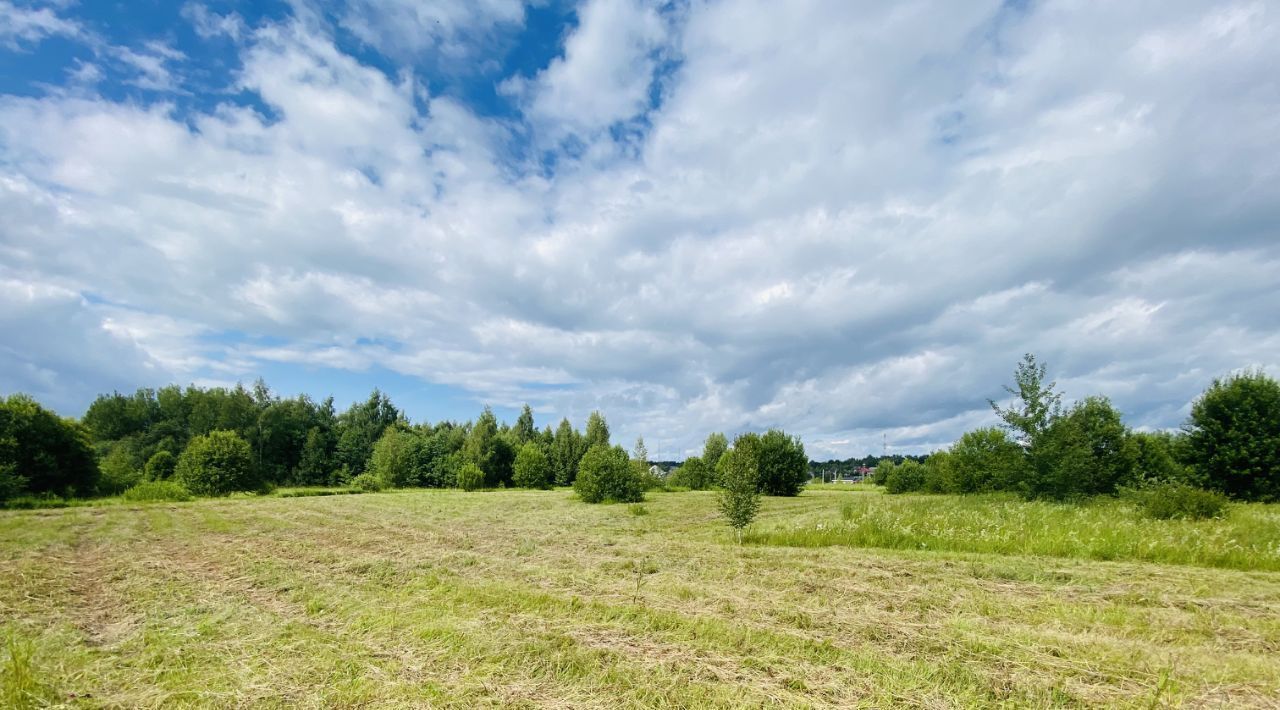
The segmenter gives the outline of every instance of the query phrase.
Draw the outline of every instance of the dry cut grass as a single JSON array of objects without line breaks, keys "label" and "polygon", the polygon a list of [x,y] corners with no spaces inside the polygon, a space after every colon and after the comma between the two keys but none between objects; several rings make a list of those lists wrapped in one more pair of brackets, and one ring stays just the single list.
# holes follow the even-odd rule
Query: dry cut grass
[{"label": "dry cut grass", "polygon": [[[76,707],[706,707],[1277,706],[1280,698],[1280,573],[1146,562],[1111,562],[1000,553],[733,544],[708,493],[651,494],[642,509],[580,504],[566,491],[409,491],[374,495],[219,501],[0,513],[0,706],[62,705]],[[794,499],[767,499],[756,534],[825,519],[843,524],[840,509],[866,493],[817,489]]]}]

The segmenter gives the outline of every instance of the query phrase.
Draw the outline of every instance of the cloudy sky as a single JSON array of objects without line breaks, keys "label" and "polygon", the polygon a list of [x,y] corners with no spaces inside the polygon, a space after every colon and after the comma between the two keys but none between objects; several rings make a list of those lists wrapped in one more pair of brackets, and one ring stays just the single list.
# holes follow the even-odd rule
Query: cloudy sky
[{"label": "cloudy sky", "polygon": [[781,427],[801,434],[813,458],[879,452],[885,436],[897,451],[927,451],[993,418],[984,400],[999,396],[1022,352],[1038,353],[1069,398],[1107,394],[1137,427],[1176,427],[1211,378],[1245,367],[1280,368],[1280,3],[1169,0],[1124,2],[757,0],[294,0],[290,2],[0,0],[0,392],[26,391],[64,414],[78,416],[97,393],[175,383],[222,384],[264,377],[278,392],[357,400],[378,385],[416,420],[472,417],[485,402],[506,418],[527,400],[542,424],[602,409],[623,442],[644,434],[652,454],[679,458],[709,432]]}]

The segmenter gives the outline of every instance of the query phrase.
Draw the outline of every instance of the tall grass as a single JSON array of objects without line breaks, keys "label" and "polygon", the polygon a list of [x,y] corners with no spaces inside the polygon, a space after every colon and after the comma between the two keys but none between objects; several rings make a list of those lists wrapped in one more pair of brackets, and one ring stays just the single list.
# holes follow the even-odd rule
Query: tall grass
[{"label": "tall grass", "polygon": [[17,709],[43,707],[49,705],[52,698],[49,688],[42,682],[33,664],[34,649],[30,642],[19,638],[16,634],[9,634],[0,650],[0,690],[0,707]]},{"label": "tall grass", "polygon": [[1100,560],[1133,560],[1250,570],[1280,570],[1280,506],[1235,505],[1226,519],[1196,520],[1155,520],[1142,514],[1128,501],[1102,499],[1080,504],[1030,502],[1004,495],[971,496],[913,495],[892,497],[868,492],[853,495],[842,507],[838,518],[785,522],[758,528],[745,538],[751,544],[804,547],[840,546],[1048,556]]}]

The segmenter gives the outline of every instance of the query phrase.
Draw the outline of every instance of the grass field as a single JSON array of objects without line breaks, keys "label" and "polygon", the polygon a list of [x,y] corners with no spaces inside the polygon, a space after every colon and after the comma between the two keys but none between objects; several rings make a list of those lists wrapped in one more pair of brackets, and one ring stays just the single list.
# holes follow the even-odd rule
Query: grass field
[{"label": "grass field", "polygon": [[[178,706],[380,707],[875,706],[1280,706],[1280,572],[1276,572],[1277,507],[1241,506],[1227,520],[1194,523],[1139,520],[1120,504],[1071,510],[999,499],[883,496],[874,491],[817,488],[793,499],[767,499],[747,546],[734,546],[709,493],[652,494],[643,506],[587,506],[564,491],[403,491],[372,495],[224,500],[0,512],[0,706],[169,707]],[[1109,519],[1132,535],[1153,536],[1153,547],[1091,542],[1090,531]],[[1240,554],[1215,553],[1219,542],[1243,535]]]}]

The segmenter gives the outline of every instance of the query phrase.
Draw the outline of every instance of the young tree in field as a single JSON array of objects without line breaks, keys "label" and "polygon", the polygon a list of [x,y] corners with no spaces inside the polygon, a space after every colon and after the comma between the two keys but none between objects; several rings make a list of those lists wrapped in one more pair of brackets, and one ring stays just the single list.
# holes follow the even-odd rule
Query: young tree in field
[{"label": "young tree in field", "polygon": [[598,411],[593,411],[589,416],[586,428],[585,439],[585,444],[587,448],[598,445],[603,446],[609,446],[610,433],[608,425],[603,415]]},{"label": "young tree in field", "polygon": [[989,404],[1010,431],[1014,432],[1024,449],[1033,447],[1036,440],[1061,413],[1061,395],[1053,391],[1056,383],[1052,382],[1045,384],[1046,366],[1036,361],[1034,355],[1027,353],[1015,372],[1015,388],[1005,386],[1005,390],[1019,399],[1018,403],[1003,409],[993,400],[988,400]]},{"label": "young tree in field", "polygon": [[388,428],[380,439],[375,443],[367,471],[380,479],[384,487],[405,487],[422,485],[427,474],[427,448],[425,440],[417,432],[402,430],[393,426]]},{"label": "young tree in field", "polygon": [[642,502],[644,497],[642,481],[633,468],[626,451],[620,447],[595,445],[588,450],[581,460],[577,477],[574,482],[574,490],[582,501],[589,503],[614,502]]},{"label": "young tree in field", "polygon": [[797,496],[809,479],[808,460],[803,445],[797,436],[789,436],[780,430],[772,429],[760,437],[755,448],[755,455],[760,491],[766,495],[783,496]]},{"label": "young tree in field", "polygon": [[742,543],[743,529],[754,520],[760,505],[760,495],[758,489],[758,471],[755,457],[738,450],[736,446],[733,450],[726,452],[722,457],[720,463],[722,490],[719,495],[719,506],[721,514],[735,531],[738,544]]},{"label": "young tree in field", "polygon": [[485,481],[485,474],[478,466],[471,462],[467,462],[462,465],[456,476],[457,483],[458,487],[465,491],[474,491],[484,487]]},{"label": "young tree in field", "polygon": [[517,454],[514,463],[513,484],[519,487],[526,488],[545,489],[551,486],[553,478],[550,464],[540,445],[534,441],[530,441],[522,446]]},{"label": "young tree in field", "polygon": [[1208,486],[1240,500],[1280,501],[1280,383],[1261,372],[1245,372],[1223,380],[1217,380],[1194,402],[1187,428],[1188,435],[1187,448],[1191,465]]},{"label": "young tree in field", "polygon": [[217,430],[206,435],[193,438],[179,458],[174,477],[194,494],[217,496],[239,491],[254,491],[262,485],[256,474],[249,444],[233,431]]},{"label": "young tree in field", "polygon": [[1025,462],[1022,450],[1017,443],[1011,440],[1005,429],[990,427],[967,432],[952,446],[951,475],[950,492],[963,493],[974,493],[1012,489],[1022,477],[1021,472]]},{"label": "young tree in field", "polygon": [[704,448],[701,460],[710,470],[714,471],[719,463],[721,457],[728,450],[728,441],[725,435],[719,432],[714,432],[707,437],[704,444]]}]

